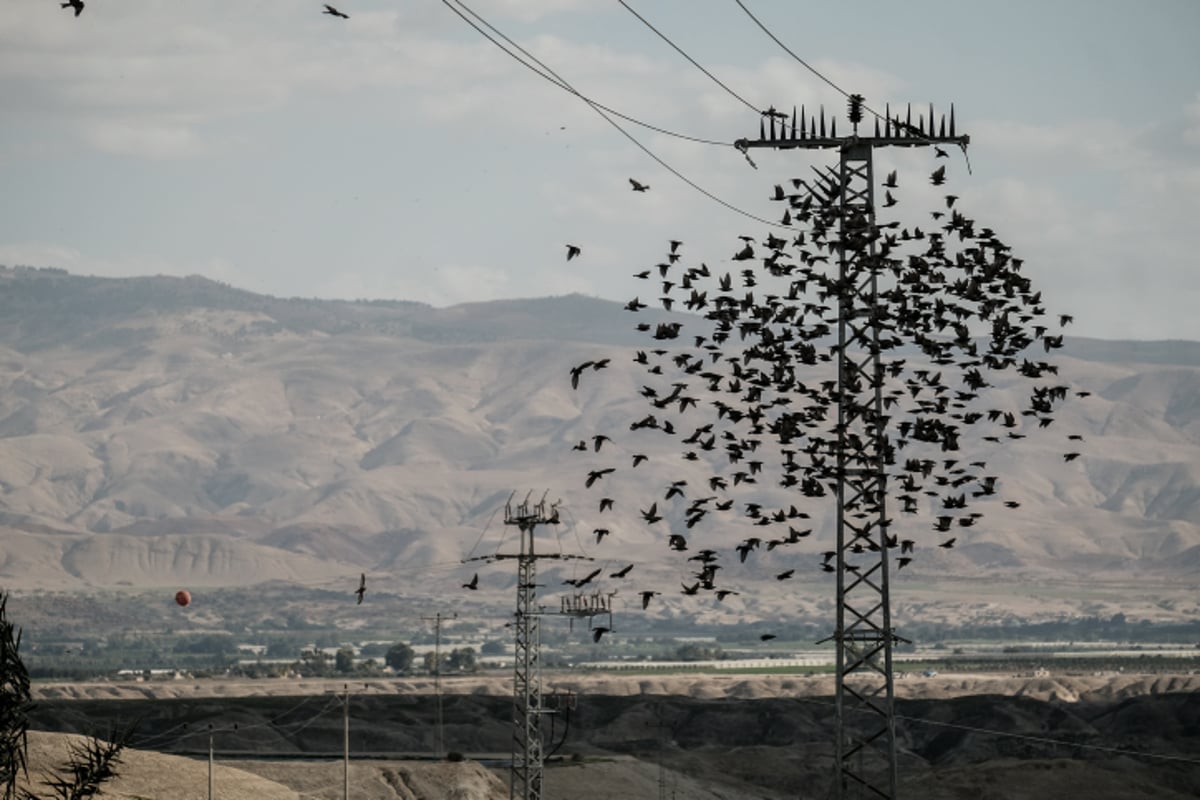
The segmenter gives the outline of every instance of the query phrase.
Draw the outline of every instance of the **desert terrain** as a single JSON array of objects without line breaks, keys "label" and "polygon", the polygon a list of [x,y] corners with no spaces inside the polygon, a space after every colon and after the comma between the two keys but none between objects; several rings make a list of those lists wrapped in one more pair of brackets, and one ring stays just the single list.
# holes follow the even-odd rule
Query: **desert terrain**
[{"label": "desert terrain", "polygon": [[[1200,675],[1108,675],[1032,677],[965,675],[905,676],[896,682],[902,797],[1011,799],[1053,797],[1119,800],[1192,797],[1200,788]],[[829,677],[672,675],[571,677],[547,676],[547,694],[575,693],[573,709],[555,714],[555,730],[545,729],[549,745],[543,797],[594,800],[669,796],[732,800],[825,797],[831,763],[832,681]],[[341,711],[327,702],[346,685],[335,681],[259,681],[255,685],[215,683],[38,686],[37,728],[78,732],[79,726],[140,719],[124,769],[106,797],[202,798],[207,788],[206,748],[211,724],[217,753],[214,780],[220,797],[339,798],[342,790]],[[433,754],[434,699],[427,681],[382,681],[355,688],[350,707],[352,797],[418,800],[490,800],[507,796],[507,759],[511,746],[511,698],[504,678],[443,680],[444,741],[447,749],[465,754],[464,762],[439,761]],[[32,738],[34,763],[41,769],[61,756],[62,735],[40,731]]]}]

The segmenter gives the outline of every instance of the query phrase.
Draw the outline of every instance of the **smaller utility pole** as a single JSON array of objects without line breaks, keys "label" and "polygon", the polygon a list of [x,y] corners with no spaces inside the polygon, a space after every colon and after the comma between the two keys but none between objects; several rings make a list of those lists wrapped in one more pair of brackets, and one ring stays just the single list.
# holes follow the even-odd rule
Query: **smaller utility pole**
[{"label": "smaller utility pole", "polygon": [[209,734],[208,741],[209,745],[208,762],[208,800],[213,800],[214,794],[214,777],[213,773],[214,765],[214,755],[213,740],[212,725],[209,723]]},{"label": "smaller utility pole", "polygon": [[[341,698],[343,709],[343,800],[349,800],[349,769],[350,765],[349,750],[349,700],[350,696],[348,684],[344,684],[344,690]],[[337,696],[337,691],[332,691],[335,696]]]},{"label": "smaller utility pole", "polygon": [[445,758],[444,745],[444,728],[442,698],[440,687],[440,670],[441,666],[440,653],[440,632],[443,619],[457,619],[457,614],[453,612],[446,616],[438,612],[431,616],[425,616],[421,619],[434,622],[435,632],[435,655],[433,668],[435,681],[436,713],[436,754],[439,759]]},{"label": "smaller utility pole", "polygon": [[349,695],[348,684],[344,684],[343,715],[343,743],[344,747],[343,770],[343,800],[349,800]]}]

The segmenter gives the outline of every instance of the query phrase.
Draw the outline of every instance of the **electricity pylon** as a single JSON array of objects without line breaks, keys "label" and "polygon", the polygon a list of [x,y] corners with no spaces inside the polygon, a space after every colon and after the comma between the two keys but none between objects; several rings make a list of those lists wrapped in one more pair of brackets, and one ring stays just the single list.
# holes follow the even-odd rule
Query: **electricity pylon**
[{"label": "electricity pylon", "polygon": [[535,546],[535,531],[538,525],[559,524],[557,505],[547,506],[544,496],[538,504],[530,504],[528,494],[523,502],[514,506],[511,497],[505,506],[505,524],[517,526],[520,538],[518,553],[486,555],[482,560],[516,559],[518,563],[517,597],[514,626],[513,744],[510,789],[510,797],[522,800],[539,800],[542,796],[543,761],[543,743],[540,717],[555,710],[543,707],[540,655],[539,621],[544,612],[536,604],[536,564],[539,559],[569,559],[592,560],[586,557],[559,553],[537,553]]},{"label": "electricity pylon", "polygon": [[836,645],[836,690],[835,799],[844,800],[853,788],[865,796],[897,798],[897,775],[892,652],[898,638],[891,627],[888,563],[889,536],[885,504],[889,452],[883,398],[884,370],[881,358],[882,322],[886,317],[879,298],[879,279],[884,267],[876,249],[873,154],[880,146],[918,147],[945,144],[966,148],[970,137],[956,135],[953,108],[935,132],[933,109],[913,122],[911,106],[903,120],[887,111],[881,125],[877,116],[873,135],[859,135],[863,109],[862,96],[852,95],[850,105],[851,135],[838,137],[832,117],[827,133],[825,112],[807,118],[803,108],[788,116],[773,109],[764,115],[758,140],[741,139],[734,145],[745,154],[751,148],[839,150],[839,169],[816,170],[818,178],[808,189],[822,205],[835,211],[839,227],[837,386],[838,409],[836,432],[836,623],[831,639]]}]

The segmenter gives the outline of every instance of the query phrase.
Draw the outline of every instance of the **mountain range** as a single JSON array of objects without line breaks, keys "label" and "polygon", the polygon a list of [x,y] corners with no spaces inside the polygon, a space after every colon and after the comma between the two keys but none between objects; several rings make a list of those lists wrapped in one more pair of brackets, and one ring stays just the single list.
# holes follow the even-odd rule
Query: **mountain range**
[{"label": "mountain range", "polygon": [[[200,277],[96,278],[50,269],[0,268],[0,587],[86,591],[107,587],[244,586],[272,580],[324,587],[362,572],[395,580],[412,592],[453,593],[477,571],[483,596],[501,597],[512,589],[516,572],[487,557],[516,551],[517,527],[503,524],[505,502],[546,498],[561,520],[538,534],[547,586],[603,569],[587,589],[663,592],[650,613],[677,613],[689,606],[677,587],[692,580],[687,556],[707,547],[723,552],[721,586],[740,592],[721,605],[703,601],[721,620],[829,608],[833,578],[821,571],[821,552],[831,548],[834,509],[762,479],[730,493],[738,504],[802,505],[811,534],[795,547],[756,552],[742,564],[732,549],[756,528],[741,514],[686,529],[685,500],[705,493],[711,475],[729,466],[715,457],[683,461],[677,443],[628,429],[646,413],[645,372],[632,358],[645,345],[622,304],[578,295],[434,307],[412,302],[334,301],[258,295]],[[985,460],[998,488],[977,524],[959,531],[953,549],[934,547],[931,510],[896,515],[895,530],[918,542],[912,563],[892,577],[898,613],[982,621],[1061,614],[1130,612],[1147,619],[1177,619],[1200,611],[1193,597],[1200,561],[1200,343],[1067,339],[1058,361],[1061,379],[1083,395],[1062,406],[1053,425],[1008,446],[963,440],[959,461]],[[655,501],[671,531],[692,540],[687,554],[667,549],[665,528],[645,525],[642,512]],[[999,381],[980,398],[985,407],[1015,403],[1016,386]],[[604,370],[586,369],[573,390],[571,367],[606,359]],[[619,467],[586,489],[589,470]],[[674,481],[686,481],[685,497],[664,497]],[[607,577],[625,564],[636,565],[627,580]],[[612,437],[598,452],[591,438],[599,432]],[[635,471],[628,464],[634,452],[649,456]],[[615,499],[613,510],[598,512],[601,496]],[[797,570],[792,581],[774,578],[785,569]]]}]

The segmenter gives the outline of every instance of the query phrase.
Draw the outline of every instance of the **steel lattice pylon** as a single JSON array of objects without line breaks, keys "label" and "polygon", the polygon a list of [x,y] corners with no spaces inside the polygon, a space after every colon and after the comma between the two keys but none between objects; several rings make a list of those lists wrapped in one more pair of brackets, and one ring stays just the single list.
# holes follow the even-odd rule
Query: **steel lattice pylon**
[{"label": "steel lattice pylon", "polygon": [[542,704],[539,629],[539,611],[536,606],[536,556],[534,546],[534,532],[537,525],[550,522],[541,505],[532,508],[522,503],[514,511],[510,505],[505,508],[505,523],[519,527],[520,549],[518,557],[518,587],[515,623],[513,719],[514,723],[510,797],[525,800],[540,800],[542,790],[543,760],[541,726]]},{"label": "steel lattice pylon", "polygon": [[823,109],[819,119],[792,112],[789,131],[787,116],[772,109],[765,117],[758,140],[739,140],[735,146],[745,154],[750,148],[797,149],[838,149],[840,157],[838,170],[817,171],[821,204],[835,215],[839,230],[838,274],[837,413],[834,480],[838,505],[836,521],[836,623],[831,639],[836,647],[835,778],[833,796],[839,800],[852,796],[897,798],[897,778],[892,651],[897,638],[891,627],[888,573],[887,465],[890,459],[883,399],[884,376],[880,328],[885,315],[878,296],[882,265],[876,249],[873,150],[881,146],[923,147],[940,143],[966,146],[970,138],[955,135],[953,109],[947,134],[945,118],[935,135],[932,108],[926,129],[923,117],[914,126],[910,108],[906,122],[886,114],[882,131],[877,120],[873,136],[860,136],[861,97],[851,102],[854,133],[839,138],[832,118],[828,133]]},{"label": "steel lattice pylon", "polygon": [[[896,771],[892,660],[893,633],[891,628],[886,531],[885,420],[882,401],[883,378],[877,314],[879,267],[874,244],[872,145],[854,141],[842,148],[839,173],[842,248],[839,263],[838,387],[836,548],[837,556],[836,679],[836,710],[838,733],[835,749],[839,769],[839,797],[854,783],[881,797],[896,797]],[[846,680],[861,673],[866,673],[866,682]],[[848,712],[869,711],[849,719]]]}]

